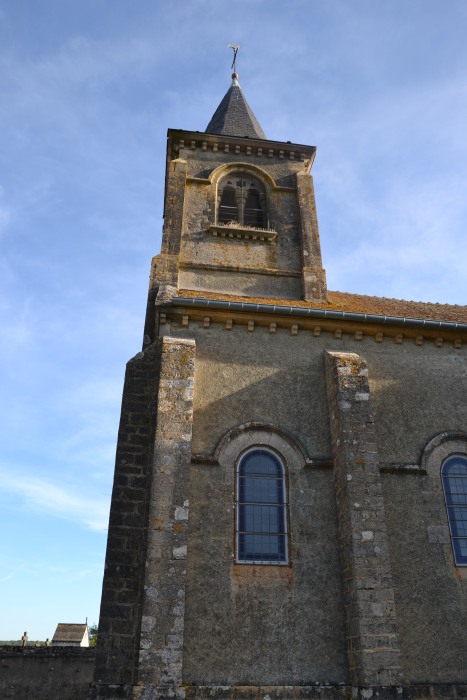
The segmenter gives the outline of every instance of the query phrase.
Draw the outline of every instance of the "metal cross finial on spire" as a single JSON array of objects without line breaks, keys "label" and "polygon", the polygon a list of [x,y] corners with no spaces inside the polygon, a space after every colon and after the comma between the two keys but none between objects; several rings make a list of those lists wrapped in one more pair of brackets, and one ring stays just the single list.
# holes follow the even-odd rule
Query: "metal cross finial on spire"
[{"label": "metal cross finial on spire", "polygon": [[233,49],[234,53],[233,56],[233,60],[231,68],[236,74],[236,59],[238,51],[240,47],[240,45],[235,45],[229,44],[228,47],[229,48]]}]

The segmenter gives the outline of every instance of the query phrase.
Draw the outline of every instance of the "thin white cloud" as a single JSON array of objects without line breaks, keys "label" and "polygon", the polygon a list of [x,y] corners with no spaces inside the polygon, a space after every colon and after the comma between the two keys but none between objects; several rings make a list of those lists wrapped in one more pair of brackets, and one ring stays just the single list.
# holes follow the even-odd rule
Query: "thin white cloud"
[{"label": "thin white cloud", "polygon": [[2,577],[0,577],[0,582],[5,582],[11,579],[20,571],[25,568],[26,564],[25,563],[20,566],[16,568],[12,571],[6,575]]},{"label": "thin white cloud", "polygon": [[[80,495],[70,487],[66,488],[37,477],[32,476],[26,472],[20,473],[16,470],[14,476],[5,464],[0,470],[0,477],[3,493],[13,495],[18,498],[16,502],[19,509],[26,507],[49,516],[80,523],[90,529],[98,531],[105,531],[107,527],[108,515],[108,503],[106,499],[91,498],[86,495]],[[15,507],[10,499],[10,507]]]}]

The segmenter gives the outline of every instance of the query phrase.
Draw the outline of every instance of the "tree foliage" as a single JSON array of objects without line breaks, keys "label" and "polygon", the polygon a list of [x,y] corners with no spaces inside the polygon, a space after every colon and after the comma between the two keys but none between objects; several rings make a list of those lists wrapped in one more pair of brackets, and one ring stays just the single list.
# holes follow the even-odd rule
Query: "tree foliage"
[{"label": "tree foliage", "polygon": [[89,646],[91,647],[95,647],[97,642],[98,630],[98,625],[95,623],[88,627],[89,635]]}]

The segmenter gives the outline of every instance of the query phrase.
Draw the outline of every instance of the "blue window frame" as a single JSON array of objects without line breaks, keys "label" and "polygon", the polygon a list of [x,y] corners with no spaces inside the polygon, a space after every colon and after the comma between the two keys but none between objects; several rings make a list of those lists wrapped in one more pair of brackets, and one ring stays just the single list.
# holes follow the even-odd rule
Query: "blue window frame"
[{"label": "blue window frame", "polygon": [[236,507],[237,547],[237,561],[245,563],[287,564],[287,532],[286,493],[284,467],[279,458],[270,451],[262,449],[253,449],[244,455],[240,460],[237,471],[237,502]]},{"label": "blue window frame", "polygon": [[467,566],[467,457],[460,455],[452,455],[446,459],[442,466],[441,473],[450,529],[452,544],[456,565]]}]

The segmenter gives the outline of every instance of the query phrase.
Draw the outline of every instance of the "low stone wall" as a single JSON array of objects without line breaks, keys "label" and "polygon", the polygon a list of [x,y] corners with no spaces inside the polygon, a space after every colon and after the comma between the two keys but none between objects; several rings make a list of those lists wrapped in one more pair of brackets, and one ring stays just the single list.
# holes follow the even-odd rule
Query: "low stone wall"
[{"label": "low stone wall", "polygon": [[407,684],[399,686],[381,686],[361,687],[342,684],[327,685],[319,683],[309,686],[196,686],[184,683],[179,688],[169,687],[127,686],[121,685],[93,686],[90,698],[102,700],[267,700],[459,700],[467,698],[467,684]]},{"label": "low stone wall", "polygon": [[0,646],[0,697],[4,700],[85,700],[92,679],[95,656],[95,649],[75,647],[40,647]]}]

